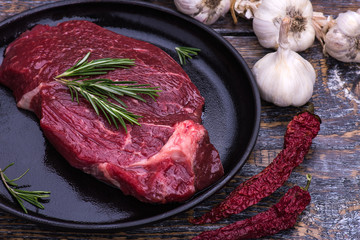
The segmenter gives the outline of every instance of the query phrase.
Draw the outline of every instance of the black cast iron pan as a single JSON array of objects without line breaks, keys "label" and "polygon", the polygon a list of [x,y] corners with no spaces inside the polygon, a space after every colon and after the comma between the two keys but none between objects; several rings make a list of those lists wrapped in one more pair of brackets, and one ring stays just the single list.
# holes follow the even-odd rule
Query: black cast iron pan
[{"label": "black cast iron pan", "polygon": [[89,231],[116,230],[140,226],[162,220],[190,209],[218,191],[240,170],[252,150],[258,134],[260,118],[260,99],[254,78],[242,57],[226,40],[208,27],[175,11],[148,3],[136,1],[64,1],[39,7],[12,17],[0,23],[0,48],[1,52],[0,63],[6,46],[23,32],[38,24],[55,25],[59,22],[76,19],[88,20],[118,33],[149,42],[161,48],[177,60],[175,46],[190,46],[200,48],[202,53],[183,67],[205,98],[205,106],[203,116],[203,124],[208,129],[211,141],[219,151],[225,170],[225,176],[210,187],[198,193],[188,201],[176,204],[156,205],[142,203],[131,197],[125,196],[119,191],[70,166],[45,139],[39,127],[39,121],[33,113],[17,108],[11,90],[0,86],[0,167],[4,167],[12,161],[16,164],[7,170],[8,176],[17,176],[29,168],[29,173],[21,180],[23,184],[29,184],[33,190],[51,190],[51,199],[44,204],[45,210],[40,210],[26,203],[29,213],[25,214],[13,200],[3,186],[0,186],[0,208],[19,217],[50,227],[65,229]]}]

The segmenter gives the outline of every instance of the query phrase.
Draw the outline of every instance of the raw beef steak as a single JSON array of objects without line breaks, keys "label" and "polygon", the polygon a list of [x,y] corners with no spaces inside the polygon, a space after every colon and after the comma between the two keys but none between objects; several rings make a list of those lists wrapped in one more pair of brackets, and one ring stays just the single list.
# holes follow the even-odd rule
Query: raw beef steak
[{"label": "raw beef steak", "polygon": [[[117,34],[87,21],[68,21],[52,27],[43,25],[38,25],[23,34],[7,47],[4,59],[0,69],[0,82],[12,90],[16,99],[18,107],[33,111],[40,118],[40,125],[46,137],[71,165],[121,189],[124,194],[132,195],[144,202],[162,203],[186,200],[192,196],[195,192],[208,186],[223,175],[223,168],[217,151],[209,141],[208,133],[201,123],[201,117],[204,100],[197,89],[180,66],[164,52],[155,46],[148,43]],[[84,99],[80,98],[80,103],[72,101],[68,89],[54,80],[54,77],[68,69],[87,53],[91,52],[90,59],[109,58],[134,58],[136,65],[128,69],[115,70],[104,76],[113,80],[127,80],[159,86],[162,91],[156,101],[146,97],[147,103],[130,98],[123,98],[129,110],[144,117],[139,120],[141,126],[127,124],[128,132],[110,125],[103,116],[98,116],[92,108]]]}]

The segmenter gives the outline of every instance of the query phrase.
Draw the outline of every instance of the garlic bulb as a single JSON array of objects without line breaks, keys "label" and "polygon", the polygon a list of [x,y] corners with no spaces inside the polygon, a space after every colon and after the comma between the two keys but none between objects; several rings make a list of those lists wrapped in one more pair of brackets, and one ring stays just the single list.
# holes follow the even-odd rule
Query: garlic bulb
[{"label": "garlic bulb", "polygon": [[340,13],[335,21],[336,23],[327,33],[324,40],[325,44],[325,50],[329,55],[338,60],[344,62],[355,62],[360,63],[360,9],[356,12],[352,11],[348,11],[345,13]]},{"label": "garlic bulb", "polygon": [[273,103],[278,106],[302,106],[311,98],[316,76],[315,71],[312,65],[298,54],[290,49],[290,43],[288,40],[288,34],[291,22],[290,22],[289,18],[285,18],[281,24],[279,38],[279,47],[276,52],[267,54],[255,64],[252,70],[256,79],[257,84],[259,88],[262,99]]},{"label": "garlic bulb", "polygon": [[289,38],[290,48],[295,51],[302,51],[308,48],[313,44],[315,37],[315,31],[312,25],[312,20],[313,10],[311,2],[308,0],[263,0],[263,1],[255,13],[255,16],[253,20],[253,29],[261,45],[266,48],[277,48],[279,44],[278,40],[281,21],[284,17],[289,16],[291,23],[289,34]]},{"label": "garlic bulb", "polygon": [[218,18],[224,15],[229,11],[230,7],[231,0],[174,0],[177,10],[194,18],[201,22],[209,25],[213,23],[218,20]]},{"label": "garlic bulb", "polygon": [[262,0],[235,0],[233,8],[236,13],[242,17],[248,19],[252,19],[254,16],[254,14],[262,2]]}]

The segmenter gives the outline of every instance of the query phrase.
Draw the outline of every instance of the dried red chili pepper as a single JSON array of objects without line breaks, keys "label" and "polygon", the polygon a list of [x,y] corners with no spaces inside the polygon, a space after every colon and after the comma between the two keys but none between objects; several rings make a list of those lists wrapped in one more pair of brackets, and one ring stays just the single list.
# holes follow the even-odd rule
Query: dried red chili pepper
[{"label": "dried red chili pepper", "polygon": [[250,218],[236,222],[227,226],[211,231],[206,231],[195,237],[191,240],[200,240],[204,239],[219,240],[234,240],[254,238],[258,238],[274,234],[278,232],[292,227],[295,225],[297,218],[303,211],[310,202],[311,198],[309,192],[307,191],[311,178],[308,178],[308,185],[303,189],[298,186],[292,188],[281,198],[279,202],[266,211],[258,214]]},{"label": "dried red chili pepper", "polygon": [[313,114],[313,107],[311,110],[301,113],[294,117],[288,125],[284,138],[284,148],[270,164],[261,172],[239,185],[236,189],[232,191],[226,199],[218,205],[214,207],[211,211],[198,218],[190,219],[189,221],[194,224],[212,223],[231,215],[239,213],[248,207],[257,203],[262,199],[270,195],[286,181],[294,168],[302,162],[304,157],[308,153],[313,139],[317,134],[320,129],[321,120],[317,115]]}]

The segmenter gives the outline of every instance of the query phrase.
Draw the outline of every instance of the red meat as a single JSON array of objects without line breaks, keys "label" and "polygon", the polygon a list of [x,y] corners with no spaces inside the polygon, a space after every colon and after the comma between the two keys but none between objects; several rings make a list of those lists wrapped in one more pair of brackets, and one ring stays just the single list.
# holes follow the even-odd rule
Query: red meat
[{"label": "red meat", "polygon": [[[8,46],[0,71],[0,83],[8,87],[13,91],[18,107],[32,111],[39,117],[41,127],[46,137],[70,164],[75,167],[121,189],[124,194],[129,194],[145,202],[161,203],[183,201],[189,198],[197,191],[209,186],[223,175],[223,168],[217,151],[209,141],[208,133],[201,123],[201,116],[204,100],[195,86],[180,66],[163,51],[154,45],[118,34],[86,21],[68,21],[52,27],[43,25],[38,25],[23,34]],[[127,80],[159,86],[162,91],[156,101],[147,98],[147,104],[124,96],[124,100],[129,110],[144,117],[139,120],[141,126],[127,124],[128,132],[110,125],[102,115],[98,116],[88,103],[82,99],[78,102],[73,102],[67,88],[54,80],[54,77],[68,69],[87,53],[91,52],[90,59],[107,58],[134,58],[136,65],[128,69],[115,70],[104,76],[116,81]]]}]

